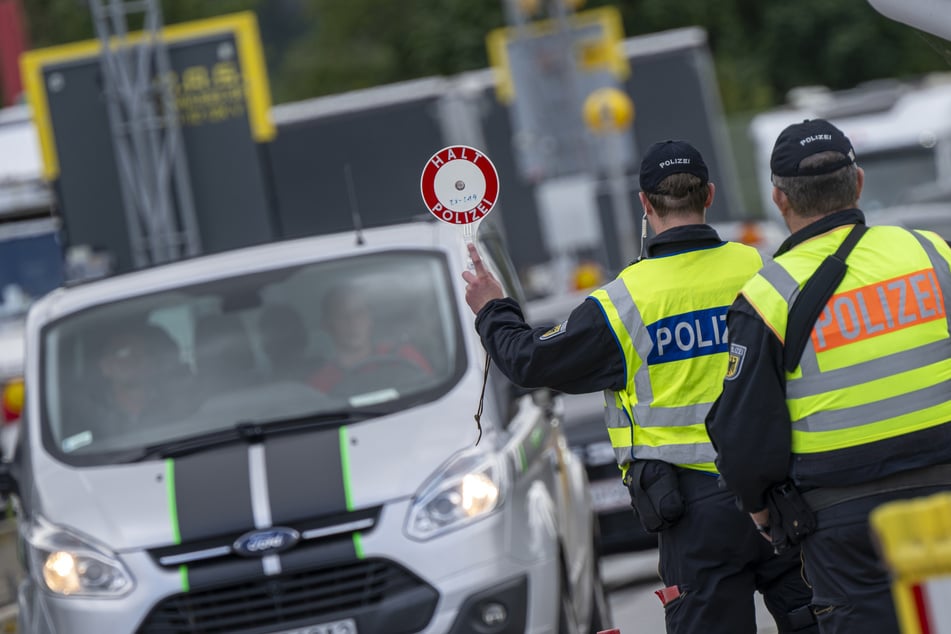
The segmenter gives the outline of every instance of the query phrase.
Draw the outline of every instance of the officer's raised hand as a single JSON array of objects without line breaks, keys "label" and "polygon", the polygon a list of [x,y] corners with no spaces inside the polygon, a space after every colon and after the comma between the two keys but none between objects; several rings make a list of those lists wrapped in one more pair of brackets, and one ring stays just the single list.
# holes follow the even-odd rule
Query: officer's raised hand
[{"label": "officer's raised hand", "polygon": [[466,301],[473,313],[477,314],[490,300],[503,298],[504,294],[500,283],[486,268],[480,257],[476,246],[471,243],[467,245],[470,258],[473,264],[474,272],[466,271],[461,274],[467,284],[466,291]]}]

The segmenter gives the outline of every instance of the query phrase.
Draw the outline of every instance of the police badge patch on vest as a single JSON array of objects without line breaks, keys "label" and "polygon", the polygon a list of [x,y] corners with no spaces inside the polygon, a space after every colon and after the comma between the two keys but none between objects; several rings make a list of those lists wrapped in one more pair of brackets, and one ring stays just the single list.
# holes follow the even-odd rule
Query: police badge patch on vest
[{"label": "police badge patch on vest", "polygon": [[539,341],[544,341],[555,337],[566,332],[567,320],[566,320],[561,323],[556,325],[541,335],[539,337]]},{"label": "police badge patch on vest", "polygon": [[747,349],[746,347],[738,344],[731,343],[729,348],[728,367],[725,377],[725,380],[733,380],[740,374]]}]

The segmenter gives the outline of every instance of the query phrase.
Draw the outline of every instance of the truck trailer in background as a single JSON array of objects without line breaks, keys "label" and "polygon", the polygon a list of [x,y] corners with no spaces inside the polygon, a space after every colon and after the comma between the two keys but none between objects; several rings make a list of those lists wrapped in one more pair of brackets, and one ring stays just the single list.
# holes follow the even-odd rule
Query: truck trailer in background
[{"label": "truck trailer in background", "polygon": [[[577,175],[572,192],[581,192],[575,205],[566,211],[548,208],[560,201],[545,192],[545,183],[529,182],[519,176],[513,128],[507,107],[495,98],[495,73],[488,69],[453,76],[421,79],[275,106],[272,111],[277,131],[275,140],[263,147],[273,187],[278,233],[288,238],[353,228],[355,222],[376,226],[426,213],[419,194],[419,174],[434,150],[452,144],[465,144],[485,149],[501,175],[499,210],[511,255],[530,296],[574,290],[559,285],[555,248],[567,232],[593,232],[600,240],[575,254],[577,263],[592,262],[611,275],[624,266],[607,178],[597,173]],[[634,103],[633,137],[635,158],[653,142],[673,138],[688,139],[705,155],[718,194],[708,216],[728,240],[744,238],[763,245],[776,239],[775,224],[764,223],[743,208],[705,31],[699,28],[685,28],[626,39],[622,45],[632,71],[621,86]],[[636,203],[638,158],[625,172],[626,194]],[[633,203],[636,226],[640,228],[640,206]],[[578,226],[592,221],[596,227]]]},{"label": "truck trailer in background", "polygon": [[865,182],[859,203],[870,224],[898,224],[906,227],[932,230],[951,240],[951,95],[951,74],[934,74],[915,80],[880,80],[866,83],[849,90],[831,91],[822,87],[801,87],[791,91],[788,105],[758,115],[751,120],[750,131],[755,149],[759,189],[764,207],[779,217],[770,200],[771,192],[769,158],[775,139],[787,125],[811,118],[824,118],[838,126],[852,141],[858,165],[865,170]]}]

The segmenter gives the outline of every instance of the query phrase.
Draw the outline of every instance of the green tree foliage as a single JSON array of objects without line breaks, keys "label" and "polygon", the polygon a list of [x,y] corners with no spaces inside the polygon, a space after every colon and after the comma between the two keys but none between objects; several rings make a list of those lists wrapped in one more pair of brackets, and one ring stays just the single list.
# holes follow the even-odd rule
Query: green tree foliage
[{"label": "green tree foliage", "polygon": [[[628,0],[617,4],[622,10],[627,35],[646,33],[682,26],[698,25],[706,28],[716,61],[718,77],[724,103],[727,111],[742,111],[767,107],[783,101],[788,90],[796,86],[821,84],[834,89],[851,87],[861,82],[886,77],[899,77],[951,69],[944,56],[937,51],[932,39],[905,25],[893,22],[875,11],[866,0],[716,0],[681,0],[675,3],[664,0]],[[611,3],[594,1],[591,6]]]},{"label": "green tree foliage", "polygon": [[[96,37],[88,1],[82,0],[22,0],[27,19],[27,27],[32,45],[37,48],[89,39]],[[189,20],[204,18],[238,11],[258,8],[265,0],[215,0],[211,2],[197,2],[193,0],[163,0],[161,4],[165,23],[169,24]],[[141,20],[133,13],[129,18],[129,28],[134,29],[141,28]],[[101,0],[100,4],[105,5],[110,3],[106,0]]]},{"label": "green tree foliage", "polygon": [[91,38],[93,31],[89,11],[79,2],[68,0],[22,0],[27,22],[27,29],[32,47],[39,48]]},{"label": "green tree foliage", "polygon": [[447,74],[486,66],[485,36],[488,31],[505,23],[500,1],[448,0],[400,0],[396,2],[376,0],[307,0],[305,14],[312,26],[294,45],[288,53],[273,82],[276,101],[290,100],[430,75]]},{"label": "green tree foliage", "polygon": [[[696,24],[707,29],[726,111],[745,111],[767,107],[782,101],[790,87],[818,83],[834,88],[849,87],[866,80],[949,69],[944,44],[880,15],[864,0],[678,0],[588,0],[587,7],[615,4],[621,11],[628,36]],[[163,0],[166,23],[171,23],[251,8],[258,12],[276,102],[287,101],[423,76],[453,73],[486,66],[485,34],[505,23],[504,0],[218,0],[200,3],[193,0]],[[44,46],[93,37],[89,10],[81,0],[23,0],[34,46]]]}]

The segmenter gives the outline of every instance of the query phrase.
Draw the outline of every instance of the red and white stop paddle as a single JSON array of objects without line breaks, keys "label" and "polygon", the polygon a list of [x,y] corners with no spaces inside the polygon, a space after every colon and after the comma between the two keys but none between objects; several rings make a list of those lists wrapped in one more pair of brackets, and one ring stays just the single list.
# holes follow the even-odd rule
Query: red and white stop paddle
[{"label": "red and white stop paddle", "polygon": [[[499,192],[499,181],[498,174],[491,160],[480,151],[472,147],[463,145],[452,145],[439,150],[426,162],[421,177],[421,192],[425,205],[434,216],[444,222],[463,226],[463,234],[466,252],[464,256],[470,273],[475,270],[468,253],[467,245],[473,243],[474,225],[488,214],[496,204]],[[482,405],[481,400],[475,418],[480,435],[474,444],[478,445],[482,435],[481,418]],[[489,360],[488,354],[485,359],[485,372],[487,377]]]},{"label": "red and white stop paddle", "polygon": [[471,242],[473,226],[490,212],[497,202],[499,191],[499,177],[494,165],[486,155],[473,147],[462,145],[452,145],[439,150],[427,162],[421,175],[421,192],[424,202],[431,213],[441,221],[462,226],[466,242]]}]

